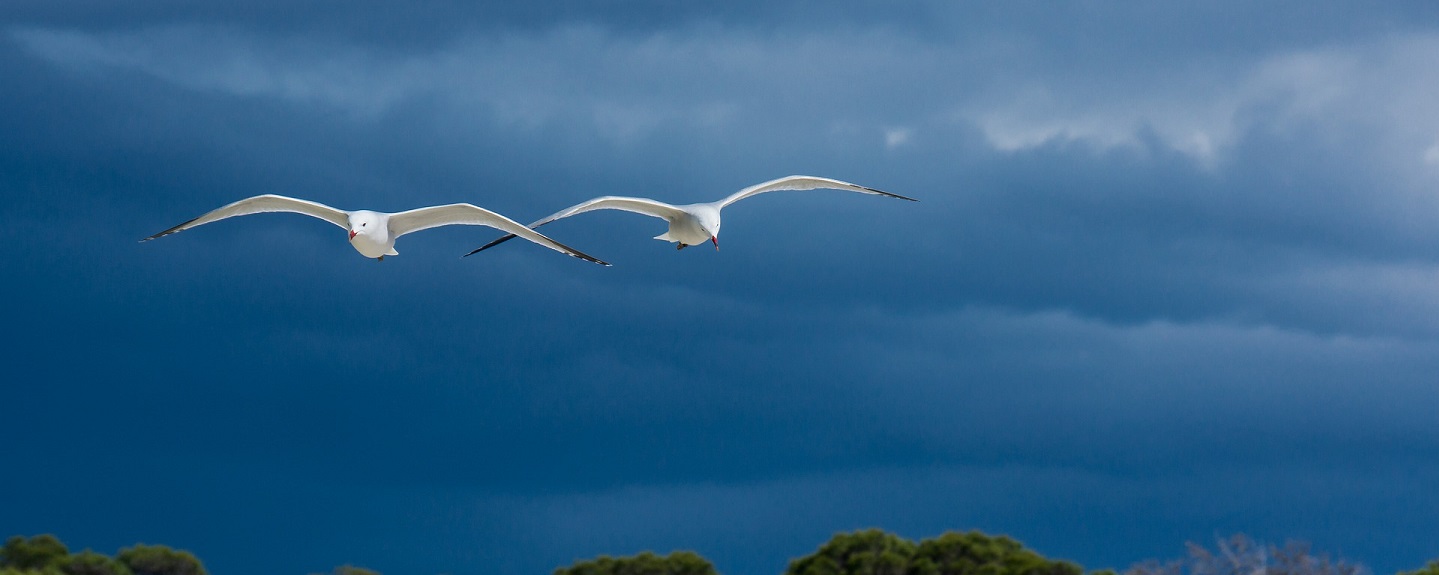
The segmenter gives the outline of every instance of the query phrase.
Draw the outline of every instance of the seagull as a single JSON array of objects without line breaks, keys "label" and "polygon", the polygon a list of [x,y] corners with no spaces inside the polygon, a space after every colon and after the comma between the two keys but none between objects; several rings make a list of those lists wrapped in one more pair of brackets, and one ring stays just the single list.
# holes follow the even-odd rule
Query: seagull
[{"label": "seagull", "polygon": [[[567,208],[530,224],[529,228],[535,228],[566,217],[593,210],[610,209],[633,212],[664,219],[669,223],[669,230],[653,239],[677,243],[677,250],[711,241],[718,252],[719,247],[717,238],[721,223],[720,213],[723,208],[738,201],[766,192],[789,190],[835,189],[888,197],[911,201],[916,199],[833,179],[809,176],[795,175],[772,180],[743,189],[719,201],[684,205],[674,205],[645,198],[614,196],[598,197]],[[466,256],[482,251],[516,237],[514,232],[470,252]]]},{"label": "seagull", "polygon": [[555,241],[497,213],[466,203],[433,206],[395,213],[376,212],[367,210],[345,211],[312,201],[271,194],[266,194],[237,201],[139,241],[144,242],[230,217],[266,212],[292,212],[319,218],[348,230],[350,244],[363,256],[381,261],[386,256],[399,255],[394,246],[397,238],[412,232],[451,224],[488,226],[517,235],[549,248],[587,261],[606,266],[610,264]]}]

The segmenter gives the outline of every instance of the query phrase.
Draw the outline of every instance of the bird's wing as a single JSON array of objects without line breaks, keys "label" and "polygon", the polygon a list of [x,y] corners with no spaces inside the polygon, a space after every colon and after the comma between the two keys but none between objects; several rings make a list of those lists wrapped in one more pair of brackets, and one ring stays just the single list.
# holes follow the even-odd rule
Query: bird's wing
[{"label": "bird's wing", "polygon": [[343,228],[349,228],[348,213],[317,202],[270,194],[266,194],[241,200],[216,209],[201,216],[141,240],[147,241],[208,223],[227,218],[265,212],[292,212],[308,215],[328,221]]},{"label": "bird's wing", "polygon": [[911,201],[917,201],[915,199],[867,187],[828,178],[795,175],[773,180],[745,188],[729,196],[717,203],[718,207],[722,208],[738,201],[758,194],[775,191],[793,191],[819,189],[837,189],[875,195],[879,195]]},{"label": "bird's wing", "polygon": [[[686,212],[672,205],[644,198],[612,196],[604,196],[591,199],[560,211],[530,224],[528,228],[536,228],[562,218],[589,211],[603,209],[611,209],[638,213],[660,218],[670,221],[683,216]],[[467,256],[489,248],[514,238],[515,234],[511,233],[470,252]]]},{"label": "bird's wing", "polygon": [[408,233],[446,225],[482,225],[498,229],[572,256],[606,266],[610,264],[558,242],[502,215],[470,204],[461,203],[415,209],[390,215],[389,222],[390,232],[397,238]]}]

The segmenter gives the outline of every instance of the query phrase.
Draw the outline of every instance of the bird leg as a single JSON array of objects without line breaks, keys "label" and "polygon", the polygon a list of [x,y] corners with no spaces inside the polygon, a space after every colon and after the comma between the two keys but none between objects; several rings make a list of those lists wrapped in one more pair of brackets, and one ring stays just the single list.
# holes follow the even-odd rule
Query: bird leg
[{"label": "bird leg", "polygon": [[681,250],[688,246],[687,245],[683,243],[677,243],[677,244],[676,250]]},{"label": "bird leg", "polygon": [[382,255],[378,257],[377,256],[377,261],[383,261],[384,256]]}]

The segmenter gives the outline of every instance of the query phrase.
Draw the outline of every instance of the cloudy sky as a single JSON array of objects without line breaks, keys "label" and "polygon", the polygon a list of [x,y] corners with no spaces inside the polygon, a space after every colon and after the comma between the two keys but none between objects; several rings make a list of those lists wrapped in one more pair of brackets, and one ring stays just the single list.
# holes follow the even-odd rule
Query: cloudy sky
[{"label": "cloudy sky", "polygon": [[[773,574],[838,531],[877,526],[915,539],[970,528],[1011,535],[1043,553],[1099,569],[1183,554],[1183,543],[1242,531],[1262,540],[1300,539],[1386,574],[1439,557],[1439,47],[1439,8],[1429,2],[1212,2],[1186,8],[1142,2],[730,2],[721,7],[671,1],[495,3],[74,1],[11,0],[0,6],[0,173],[5,311],[0,535],[48,532],[106,553],[141,540],[193,549],[215,573],[305,573],[353,562],[393,575],[542,573],[592,555],[695,549],[728,575]],[[459,256],[499,235],[486,228],[447,228],[406,236],[383,263],[362,258],[329,223],[284,213],[229,220],[142,245],[137,240],[241,197],[280,192],[350,209],[392,210],[469,201],[526,222],[593,196],[622,193],[687,204],[790,173],[829,176],[918,198],[919,204],[832,191],[768,194],[727,209],[721,252],[654,242],[662,221],[610,211],[548,225],[550,236],[616,264],[605,269],[519,241],[461,260]]]}]

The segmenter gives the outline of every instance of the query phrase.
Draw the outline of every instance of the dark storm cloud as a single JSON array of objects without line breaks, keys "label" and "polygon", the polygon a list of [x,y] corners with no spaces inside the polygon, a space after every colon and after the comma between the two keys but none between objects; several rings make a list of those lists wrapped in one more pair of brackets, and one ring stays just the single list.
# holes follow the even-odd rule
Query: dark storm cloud
[{"label": "dark storm cloud", "polygon": [[[693,4],[434,4],[400,11],[387,5],[142,3],[116,7],[10,3],[0,64],[15,81],[1,95],[0,184],[5,189],[10,302],[12,395],[27,408],[0,420],[0,431],[25,438],[11,453],[68,479],[43,483],[8,475],[0,486],[73,506],[7,505],[6,532],[52,530],[99,549],[146,539],[192,547],[219,569],[270,572],[362,561],[387,573],[544,570],[584,555],[695,546],[729,572],[775,571],[834,531],[880,524],[918,538],[949,528],[999,530],[1095,568],[1179,552],[1182,541],[1236,529],[1329,543],[1382,570],[1417,567],[1429,552],[1417,536],[1436,503],[1420,486],[1434,476],[1439,437],[1433,430],[1435,197],[1439,152],[1430,73],[1439,54],[1427,5],[1244,5],[1188,10],[1121,4],[976,6],[732,2],[720,13]],[[443,229],[407,236],[382,264],[358,258],[333,226],[296,215],[229,220],[144,245],[134,241],[241,196],[271,192],[384,211],[467,200],[527,221],[597,194],[702,202],[789,172],[832,176],[920,198],[918,204],[830,191],[765,195],[728,208],[720,254],[651,241],[663,223],[632,214],[600,213],[553,224],[546,233],[618,264],[604,270],[525,244],[457,257],[497,235],[486,229]],[[316,542],[291,556],[263,558],[226,545],[226,525]],[[135,517],[173,491],[178,498],[122,533],[98,527],[96,514]],[[83,476],[96,467],[146,470],[97,488]]]},{"label": "dark storm cloud", "polygon": [[[807,29],[888,28],[945,39],[995,31],[1032,35],[1059,56],[1080,63],[1093,60],[1096,55],[1142,58],[1201,52],[1240,53],[1311,41],[1315,38],[1346,39],[1423,27],[1434,11],[1426,2],[1393,2],[1378,6],[1362,2],[1333,2],[1320,5],[1304,2],[1272,2],[1261,6],[1240,2],[1218,3],[1194,7],[1158,7],[1132,2],[1084,3],[1014,2],[1001,6],[957,6],[943,2],[895,3],[867,0],[837,2],[801,1],[788,2],[736,1],[713,5],[646,0],[614,1],[554,1],[541,3],[429,1],[402,4],[380,1],[344,2],[321,0],[302,2],[258,1],[208,4],[169,0],[129,2],[123,6],[91,1],[57,3],[32,0],[17,0],[0,9],[7,21],[97,31],[180,24],[230,25],[281,34],[321,34],[400,49],[441,45],[461,36],[512,30],[541,30],[559,24],[582,22],[640,34],[695,25],[716,25],[778,31]],[[1140,52],[1128,49],[1136,45],[1159,49]]]},{"label": "dark storm cloud", "polygon": [[[1034,105],[1006,106],[934,72],[953,59],[935,46],[880,34],[870,46],[782,41],[760,61],[754,55],[764,37],[698,40],[661,37],[640,43],[590,28],[569,28],[441,53],[419,61],[372,61],[344,47],[298,44],[251,61],[253,38],[183,29],[152,35],[95,38],[67,33],[23,32],[15,37],[31,50],[65,62],[133,67],[192,90],[235,92],[243,102],[291,101],[309,109],[350,112],[359,125],[316,125],[356,135],[339,153],[362,158],[364,186],[418,189],[405,195],[445,201],[476,189],[498,209],[539,214],[598,193],[633,193],[683,201],[705,200],[788,169],[832,173],[869,156],[884,159],[863,182],[911,192],[936,206],[923,211],[837,199],[882,219],[856,225],[805,198],[763,198],[777,209],[737,207],[729,229],[743,243],[752,228],[772,230],[781,249],[792,244],[782,222],[801,210],[820,210],[820,225],[799,231],[831,241],[829,254],[873,261],[857,228],[887,232],[906,225],[910,234],[874,242],[882,250],[906,249],[935,264],[918,271],[932,291],[906,291],[908,305],[943,305],[972,290],[980,301],[1028,308],[1063,307],[1119,319],[1243,316],[1262,321],[1311,321],[1310,329],[1343,330],[1343,318],[1326,318],[1310,309],[1286,311],[1293,293],[1280,293],[1260,309],[1241,309],[1260,287],[1225,282],[1215,263],[1307,275],[1316,249],[1357,258],[1349,267],[1408,265],[1435,241],[1407,205],[1432,200],[1414,195],[1389,204],[1372,202],[1374,177],[1386,177],[1393,157],[1324,142],[1333,125],[1374,131],[1368,94],[1347,87],[1369,79],[1355,66],[1373,64],[1398,74],[1426,63],[1401,57],[1427,43],[1408,40],[1362,47],[1353,55],[1334,50],[1276,56],[1256,64],[1226,64],[1198,75],[1208,80],[1239,73],[1241,85],[1212,87],[1213,98],[1164,83],[1129,108],[1108,103],[1128,85],[1061,101],[1051,94],[1070,83],[1039,87]],[[250,136],[254,152],[289,159],[287,127],[315,122],[296,113]],[[1413,169],[1429,142],[1411,140],[1423,129],[1375,135],[1404,145]],[[895,115],[882,105],[896,86],[930,85]],[[520,172],[475,174],[471,157],[508,157]],[[784,265],[838,267],[832,258],[813,258],[808,247]],[[723,170],[732,164],[776,167],[741,181]],[[675,77],[655,94],[635,69]],[[1385,79],[1392,101],[1425,85]],[[805,299],[830,291],[801,283],[780,285]],[[810,270],[798,277],[862,283],[864,279]],[[508,63],[522,54],[541,64],[510,75]],[[839,77],[876,77],[875,87],[846,88]],[[702,74],[682,66],[695,57],[719,66]],[[219,109],[231,124],[267,120]],[[992,55],[965,64],[978,72],[998,62]],[[1154,295],[1114,290],[1113,278],[1129,278],[1128,286]],[[609,140],[597,157],[582,141]],[[353,72],[334,74],[334,59],[353,64]],[[557,162],[579,173],[553,176]],[[784,87],[754,95],[749,85]],[[499,146],[477,134],[505,134]],[[707,166],[684,173],[671,175],[675,166]],[[1009,151],[998,155],[984,146],[986,140]],[[1342,114],[1316,125],[1316,113]],[[722,189],[710,182],[722,177],[735,182]],[[685,133],[710,135],[701,145]],[[477,174],[495,183],[475,187]],[[1044,281],[1062,273],[1069,282]]]}]

